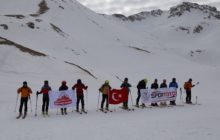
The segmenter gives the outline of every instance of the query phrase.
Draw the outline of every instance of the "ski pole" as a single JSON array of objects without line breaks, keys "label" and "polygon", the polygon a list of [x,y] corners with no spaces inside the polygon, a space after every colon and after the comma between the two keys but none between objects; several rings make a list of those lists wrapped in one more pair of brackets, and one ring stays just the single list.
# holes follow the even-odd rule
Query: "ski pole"
[{"label": "ski pole", "polygon": [[32,106],[31,99],[30,95],[28,96],[30,101],[31,111],[32,113]]},{"label": "ski pole", "polygon": [[197,105],[198,96],[196,96],[196,103]]},{"label": "ski pole", "polygon": [[18,99],[19,95],[17,94],[16,102],[14,112],[16,112]]},{"label": "ski pole", "polygon": [[88,90],[86,88],[86,103],[88,106]]},{"label": "ski pole", "polygon": [[[36,94],[36,103],[35,112],[35,116],[37,116],[37,104],[38,98],[38,94]],[[38,93],[38,92],[37,91],[37,93]]]},{"label": "ski pole", "polygon": [[182,104],[182,88],[180,88],[180,104]]},{"label": "ski pole", "polygon": [[129,90],[130,96],[131,98],[132,106],[134,106],[133,101],[132,95],[130,89]]},{"label": "ski pole", "polygon": [[97,111],[99,108],[99,104],[100,96],[100,92],[99,90],[98,100],[97,107]]}]

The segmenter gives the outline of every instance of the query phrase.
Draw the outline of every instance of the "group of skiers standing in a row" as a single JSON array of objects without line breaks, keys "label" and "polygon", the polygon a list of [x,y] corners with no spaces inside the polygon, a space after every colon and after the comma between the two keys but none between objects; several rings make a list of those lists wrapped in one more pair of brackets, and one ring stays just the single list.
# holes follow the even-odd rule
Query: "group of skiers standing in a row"
[{"label": "group of skiers standing in a row", "polygon": [[[28,99],[30,99],[30,94],[32,94],[32,91],[30,87],[29,88],[26,81],[24,81],[22,87],[18,88],[17,93],[21,95],[19,111],[19,115],[22,115],[22,110],[24,105],[24,114],[26,117],[27,111],[27,107]],[[84,90],[87,90],[88,86],[86,86],[82,83],[81,79],[78,79],[76,85],[75,83],[71,89],[76,90],[77,100],[76,107],[76,111],[79,111],[79,104],[81,101],[82,111],[84,111]],[[42,115],[48,115],[49,101],[49,96],[48,92],[52,90],[47,80],[45,80],[43,85],[40,91],[36,93],[38,98],[38,94],[43,94]],[[106,103],[106,105],[105,109],[108,110],[108,95],[111,88],[109,81],[110,80],[106,80],[103,85],[98,89],[102,93],[101,110],[104,110],[104,103]],[[196,86],[192,84],[192,80],[191,78],[184,84],[184,88],[186,91],[186,103],[192,103],[191,100],[191,88]],[[139,107],[139,101],[141,96],[140,89],[144,89],[148,88],[146,87],[148,80],[146,79],[142,79],[144,80],[139,81],[137,85],[138,93],[137,91],[136,107]],[[128,88],[128,90],[131,86],[132,85],[128,83],[128,78],[125,78],[122,84],[121,83],[121,88]],[[66,81],[62,81],[60,88],[59,86],[59,91],[66,90],[68,90],[68,87]],[[176,78],[173,78],[171,82],[169,83],[169,87],[172,87],[178,89],[178,85],[176,81]],[[151,89],[157,89],[159,88],[158,81],[156,78],[153,83],[151,85]],[[165,78],[161,84],[160,83],[160,88],[166,88],[168,87]],[[66,116],[67,112],[67,108],[61,108],[61,114]],[[123,109],[128,109],[128,101],[124,102],[123,103]],[[170,105],[176,105],[175,100],[174,101],[170,101]],[[162,105],[166,106],[166,102],[161,102],[160,105]],[[156,103],[152,103],[151,106],[158,106],[158,104]],[[146,105],[142,103],[142,108]]]}]

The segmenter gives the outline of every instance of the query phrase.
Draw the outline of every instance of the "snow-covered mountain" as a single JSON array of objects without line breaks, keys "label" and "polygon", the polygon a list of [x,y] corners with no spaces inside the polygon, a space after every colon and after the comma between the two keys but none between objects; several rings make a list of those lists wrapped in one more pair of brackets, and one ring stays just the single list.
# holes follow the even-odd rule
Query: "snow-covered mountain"
[{"label": "snow-covered mountain", "polygon": [[[181,139],[217,139],[219,128],[218,123],[220,114],[215,112],[218,108],[217,102],[219,97],[218,90],[220,66],[220,51],[219,47],[220,25],[220,13],[216,8],[205,5],[200,5],[186,2],[171,8],[169,11],[156,10],[149,12],[143,12],[127,17],[120,15],[100,15],[83,6],[75,0],[0,0],[0,80],[1,86],[0,111],[4,113],[0,117],[2,125],[0,139],[62,139],[67,140],[71,137],[87,139],[92,135],[97,139],[107,139],[111,138],[132,140],[137,139]],[[176,77],[180,86],[190,77],[202,84],[193,89],[194,97],[199,95],[199,100],[204,105],[196,108],[185,107],[180,109],[176,108],[161,110],[138,110],[133,114],[117,112],[110,117],[102,116],[95,111],[97,103],[98,89],[105,79],[110,80],[110,84],[115,88],[119,87],[124,77],[129,77],[129,82],[133,85],[132,89],[133,101],[135,100],[137,82],[143,78],[149,78],[148,88],[155,78],[159,78],[159,84],[165,77],[169,82],[172,77]],[[91,111],[84,119],[70,114],[64,121],[61,116],[56,116],[56,111],[51,111],[51,119],[43,120],[38,116],[36,120],[29,112],[29,118],[24,122],[15,122],[13,110],[15,104],[16,90],[25,79],[35,92],[40,89],[44,80],[48,79],[53,90],[57,90],[62,80],[66,80],[69,87],[79,78],[89,86],[89,95],[86,106]],[[32,105],[34,105],[36,98],[32,95]],[[61,133],[57,125],[65,131]],[[165,118],[166,122],[161,120],[161,116]],[[159,136],[154,130],[161,132]],[[177,133],[169,132],[175,129]],[[72,130],[77,133],[72,135]],[[38,107],[41,107],[39,99]],[[74,122],[72,126],[69,122]],[[133,133],[138,135],[129,135]]]}]

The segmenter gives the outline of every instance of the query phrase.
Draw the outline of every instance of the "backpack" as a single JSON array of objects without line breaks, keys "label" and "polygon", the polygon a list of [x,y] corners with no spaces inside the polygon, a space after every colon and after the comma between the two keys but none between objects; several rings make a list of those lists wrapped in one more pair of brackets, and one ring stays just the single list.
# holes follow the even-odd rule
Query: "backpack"
[{"label": "backpack", "polygon": [[185,81],[184,86],[185,91],[188,87],[187,85],[189,84],[186,82]]}]

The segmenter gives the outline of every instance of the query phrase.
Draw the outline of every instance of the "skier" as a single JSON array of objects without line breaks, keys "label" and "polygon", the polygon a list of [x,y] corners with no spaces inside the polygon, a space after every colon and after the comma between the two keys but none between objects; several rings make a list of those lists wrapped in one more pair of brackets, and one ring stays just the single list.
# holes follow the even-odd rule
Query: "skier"
[{"label": "skier", "polygon": [[104,84],[99,88],[99,91],[103,93],[102,94],[101,109],[99,110],[104,111],[103,109],[104,103],[105,101],[106,103],[106,110],[108,110],[108,95],[111,89],[111,85],[110,87],[109,82],[107,79]]},{"label": "skier", "polygon": [[[60,88],[59,86],[59,91],[68,90],[68,86],[66,85],[66,81],[62,81]],[[61,108],[61,115],[67,115],[67,108]]]},{"label": "skier", "polygon": [[192,85],[192,79],[190,78],[186,83],[185,81],[184,88],[186,92],[186,103],[188,104],[192,104],[191,99],[191,88],[195,86],[196,85]]},{"label": "skier", "polygon": [[[140,90],[142,89],[146,89],[146,85],[148,81],[147,79],[142,79],[144,80],[139,81],[137,87],[138,91],[138,95],[136,101],[136,107],[139,107],[139,102],[141,95]],[[144,107],[145,107],[145,105],[143,102],[141,106]]]},{"label": "skier", "polygon": [[88,86],[85,86],[81,81],[81,79],[78,79],[77,82],[72,88],[74,91],[76,88],[77,102],[76,107],[76,111],[79,112],[79,103],[81,100],[82,110],[83,111],[85,112],[84,105],[84,98],[83,89],[87,90]]},{"label": "skier", "polygon": [[[160,86],[160,88],[167,88],[166,79],[163,79],[163,81]],[[167,106],[166,101],[164,101],[159,104],[162,106],[166,106],[166,104]]]},{"label": "skier", "polygon": [[28,87],[26,80],[25,82],[24,80],[23,85],[22,87],[18,88],[17,93],[20,94],[21,94],[20,105],[19,111],[19,115],[18,115],[17,119],[21,117],[22,116],[22,112],[23,104],[25,108],[24,109],[24,113],[23,118],[25,118],[27,114],[27,110],[28,108],[27,104],[28,102],[28,98],[30,98],[30,94],[32,94],[32,91],[30,87]]},{"label": "skier", "polygon": [[43,93],[43,98],[42,111],[42,115],[47,115],[48,117],[49,113],[48,115],[49,101],[49,91],[51,91],[51,86],[50,88],[49,83],[46,79],[44,82],[44,85],[42,87],[40,92],[37,91],[37,97],[38,95]]},{"label": "skier", "polygon": [[[123,88],[128,88],[128,93],[126,94],[129,94],[130,90],[131,84],[128,83],[128,79],[127,76],[124,80],[124,81],[121,85],[120,87]],[[128,109],[128,101],[124,101],[126,102],[123,102],[123,107],[121,108],[125,109]]]},{"label": "skier", "polygon": [[[157,81],[158,82],[157,78],[156,80],[155,78],[154,83],[151,84],[151,89],[155,89],[155,90],[159,88]],[[151,106],[158,106],[158,104],[156,103],[151,103]]]},{"label": "skier", "polygon": [[[172,81],[171,83],[170,81],[169,88],[175,88],[177,90],[178,89],[178,85],[176,81],[176,78],[173,78]],[[170,100],[170,105],[176,105],[175,100],[171,101]]]}]

